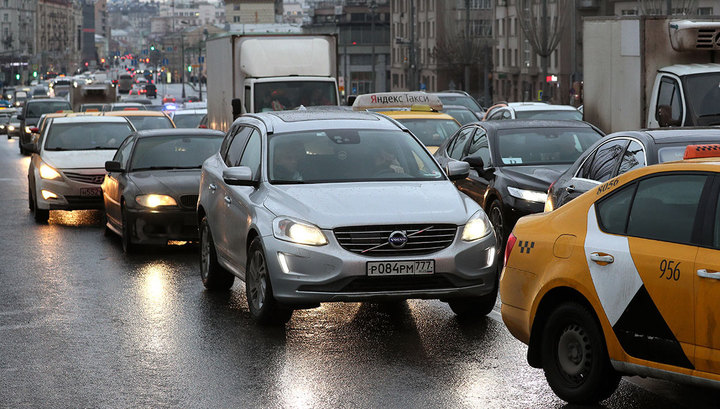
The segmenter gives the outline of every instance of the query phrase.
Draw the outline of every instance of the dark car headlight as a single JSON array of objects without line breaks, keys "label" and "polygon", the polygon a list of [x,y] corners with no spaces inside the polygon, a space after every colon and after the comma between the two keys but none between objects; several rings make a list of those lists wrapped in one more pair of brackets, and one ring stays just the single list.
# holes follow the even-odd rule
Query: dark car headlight
[{"label": "dark car headlight", "polygon": [[524,200],[532,202],[541,203],[545,203],[548,196],[547,192],[543,192],[531,190],[522,189],[513,187],[507,187],[509,194],[513,197]]}]

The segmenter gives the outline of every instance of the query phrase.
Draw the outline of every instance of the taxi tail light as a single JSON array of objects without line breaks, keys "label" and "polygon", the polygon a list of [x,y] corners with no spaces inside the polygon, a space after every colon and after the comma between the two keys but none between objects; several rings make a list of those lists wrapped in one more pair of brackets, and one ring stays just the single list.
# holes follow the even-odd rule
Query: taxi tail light
[{"label": "taxi tail light", "polygon": [[516,235],[515,237],[513,233],[511,233],[508,238],[507,243],[505,248],[504,259],[504,266],[507,266],[508,261],[512,250],[517,240]]},{"label": "taxi tail light", "polygon": [[683,158],[684,160],[698,158],[716,157],[720,157],[720,144],[707,144],[703,145],[687,145]]},{"label": "taxi tail light", "polygon": [[37,133],[39,132],[39,128],[35,127],[30,127],[30,132],[33,133]]},{"label": "taxi tail light", "polygon": [[127,111],[137,111],[140,109],[136,107],[127,107],[122,110]]}]

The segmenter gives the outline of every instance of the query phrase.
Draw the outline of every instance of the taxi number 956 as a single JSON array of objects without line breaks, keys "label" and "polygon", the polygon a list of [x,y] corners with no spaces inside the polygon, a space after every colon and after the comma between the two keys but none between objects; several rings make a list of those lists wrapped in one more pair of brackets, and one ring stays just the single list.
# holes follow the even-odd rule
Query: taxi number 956
[{"label": "taxi number 956", "polygon": [[680,278],[681,272],[679,268],[681,262],[678,262],[671,260],[664,259],[660,261],[659,269],[661,273],[659,278],[664,278],[668,280],[678,281]]}]

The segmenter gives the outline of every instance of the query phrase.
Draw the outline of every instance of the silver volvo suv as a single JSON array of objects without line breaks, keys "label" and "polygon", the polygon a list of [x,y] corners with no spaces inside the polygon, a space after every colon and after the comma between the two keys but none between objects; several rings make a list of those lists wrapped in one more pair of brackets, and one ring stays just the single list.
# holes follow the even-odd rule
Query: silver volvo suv
[{"label": "silver volvo suv", "polygon": [[444,171],[413,134],[396,121],[375,112],[297,111],[250,114],[237,119],[226,135],[219,151],[203,163],[198,206],[201,247],[201,279],[208,290],[228,290],[236,277],[244,280],[250,313],[258,323],[287,323],[295,309],[318,307],[321,302],[350,301],[386,301],[416,298],[445,300],[457,315],[486,315],[495,305],[498,276],[495,233],[485,213],[475,202],[456,189],[450,179],[467,177],[470,166],[464,162],[450,163]]}]

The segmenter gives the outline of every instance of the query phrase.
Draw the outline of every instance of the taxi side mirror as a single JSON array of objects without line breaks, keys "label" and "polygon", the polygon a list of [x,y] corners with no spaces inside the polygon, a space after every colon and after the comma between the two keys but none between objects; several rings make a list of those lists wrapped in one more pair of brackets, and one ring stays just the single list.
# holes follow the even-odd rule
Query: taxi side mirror
[{"label": "taxi side mirror", "polygon": [[462,161],[451,161],[446,164],[446,168],[445,170],[448,177],[452,181],[468,178],[470,169],[470,164],[466,162]]}]

